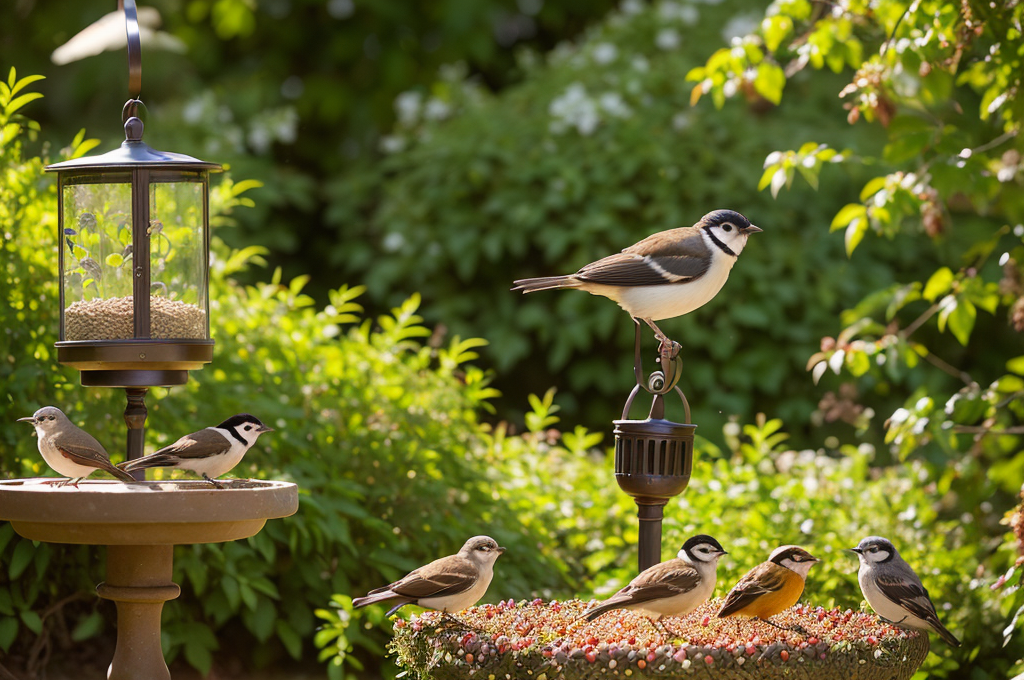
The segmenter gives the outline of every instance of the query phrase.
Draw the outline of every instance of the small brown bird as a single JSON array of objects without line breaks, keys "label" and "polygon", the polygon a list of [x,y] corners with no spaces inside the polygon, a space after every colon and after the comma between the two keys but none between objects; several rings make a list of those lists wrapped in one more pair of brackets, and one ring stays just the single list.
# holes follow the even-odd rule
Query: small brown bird
[{"label": "small brown bird", "polygon": [[590,622],[609,611],[619,609],[630,609],[645,615],[657,625],[664,616],[682,616],[692,611],[711,596],[716,584],[716,570],[719,559],[727,553],[715,538],[708,535],[696,535],[686,541],[675,558],[655,565],[643,571],[627,585],[608,599],[588,611],[584,616]]},{"label": "small brown bird", "polygon": [[654,322],[686,314],[702,306],[715,297],[724,285],[750,234],[764,231],[733,210],[716,210],[705,215],[694,226],[672,229],[654,234],[620,252],[591,263],[578,270],[575,274],[516,280],[514,290],[521,290],[525,293],[558,288],[574,288],[611,299],[636,319],[643,320],[654,332],[659,341],[668,345],[668,339]]},{"label": "small brown bird", "polygon": [[785,545],[774,550],[767,561],[755,567],[742,577],[728,594],[718,614],[717,618],[740,617],[759,619],[776,627],[782,628],[768,619],[796,604],[802,594],[809,569],[820,560],[799,546]]},{"label": "small brown bird", "polygon": [[114,466],[110,461],[109,455],[101,444],[91,435],[73,424],[61,410],[51,405],[39,409],[30,417],[19,418],[17,422],[29,422],[34,426],[38,439],[38,449],[45,462],[54,470],[69,478],[57,485],[71,484],[77,489],[79,482],[98,469],[106,472],[125,482],[135,482],[134,478]]},{"label": "small brown bird", "polygon": [[485,593],[492,579],[494,562],[506,550],[493,539],[487,536],[476,536],[467,540],[457,554],[443,557],[413,571],[401,579],[384,587],[370,591],[366,596],[353,599],[352,604],[356,608],[375,603],[387,602],[396,604],[385,615],[389,617],[400,608],[408,604],[413,604],[447,614],[460,611],[475,604]]}]

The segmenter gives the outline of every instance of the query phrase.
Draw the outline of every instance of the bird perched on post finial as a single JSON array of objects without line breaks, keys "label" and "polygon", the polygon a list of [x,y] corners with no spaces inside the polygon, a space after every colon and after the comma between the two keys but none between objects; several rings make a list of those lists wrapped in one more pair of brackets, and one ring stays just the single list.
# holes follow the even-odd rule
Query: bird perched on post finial
[{"label": "bird perched on post finial", "polygon": [[654,322],[687,314],[708,302],[721,290],[750,234],[763,231],[738,212],[730,210],[716,210],[705,215],[693,226],[673,229],[654,234],[620,252],[587,265],[571,275],[516,280],[514,289],[527,293],[558,288],[574,288],[610,298],[633,317],[642,320],[653,329],[658,340],[665,344],[671,342]]},{"label": "bird perched on post finial", "polygon": [[919,577],[903,559],[890,541],[882,537],[872,536],[862,539],[858,546],[850,550],[858,555],[860,563],[858,581],[867,602],[878,615],[889,623],[937,633],[948,644],[957,648],[962,644],[938,619],[935,608]]},{"label": "bird perched on post finial", "polygon": [[52,406],[48,406],[38,409],[31,417],[18,418],[18,422],[30,422],[36,430],[38,449],[44,460],[52,469],[69,479],[60,482],[59,487],[69,483],[78,489],[78,483],[98,469],[102,470],[125,482],[135,482],[134,478],[114,466],[110,461],[109,455],[104,448],[93,436],[74,425],[60,409]]}]

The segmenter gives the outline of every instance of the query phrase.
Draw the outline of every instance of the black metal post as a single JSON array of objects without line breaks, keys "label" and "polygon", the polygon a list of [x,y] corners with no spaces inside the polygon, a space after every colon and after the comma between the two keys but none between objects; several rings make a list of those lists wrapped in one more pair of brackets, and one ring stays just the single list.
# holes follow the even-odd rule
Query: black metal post
[{"label": "black metal post", "polygon": [[[124,414],[124,419],[127,426],[127,459],[132,460],[142,457],[144,453],[145,431],[145,424],[148,414],[144,399],[149,388],[143,387],[126,387],[127,404]],[[143,481],[145,477],[145,470],[138,470],[131,474],[139,481]]]},{"label": "black metal post", "polygon": [[639,528],[638,563],[639,573],[661,562],[661,546],[663,511],[668,499],[636,498],[638,508]]}]

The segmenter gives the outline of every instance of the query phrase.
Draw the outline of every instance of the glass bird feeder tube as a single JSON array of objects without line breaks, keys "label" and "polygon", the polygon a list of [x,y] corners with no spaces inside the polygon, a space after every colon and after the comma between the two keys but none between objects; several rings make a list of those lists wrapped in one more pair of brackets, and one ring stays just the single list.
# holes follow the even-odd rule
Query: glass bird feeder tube
[{"label": "glass bird feeder tube", "polygon": [[188,372],[212,361],[213,345],[209,330],[209,228],[208,205],[209,173],[221,166],[180,154],[157,151],[142,142],[143,122],[134,115],[137,99],[126,104],[125,141],[118,149],[99,156],[77,158],[48,166],[46,170],[58,173],[60,199],[59,234],[60,303],[61,311],[58,361],[82,371],[82,385],[124,387],[180,385],[187,381]]}]

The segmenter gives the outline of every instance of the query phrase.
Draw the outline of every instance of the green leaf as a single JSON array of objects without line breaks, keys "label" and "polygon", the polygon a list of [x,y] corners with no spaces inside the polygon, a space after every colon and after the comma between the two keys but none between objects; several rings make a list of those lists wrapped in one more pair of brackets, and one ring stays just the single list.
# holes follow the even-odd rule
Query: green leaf
[{"label": "green leaf", "polygon": [[860,204],[847,204],[835,216],[830,226],[830,231],[835,231],[846,227],[855,218],[862,217],[866,217],[866,209],[864,205]]},{"label": "green leaf", "polygon": [[105,262],[108,266],[116,268],[121,266],[123,264],[124,260],[121,254],[114,253],[109,255],[105,258]]},{"label": "green leaf", "polygon": [[1013,373],[1024,376],[1024,355],[1009,359],[1006,364],[1007,369]]},{"label": "green leaf", "polygon": [[860,201],[864,202],[884,187],[888,180],[888,176],[883,176],[879,177],[876,177],[869,181],[863,188],[860,194]]},{"label": "green leaf", "polygon": [[104,621],[102,615],[97,611],[93,611],[91,614],[81,619],[71,632],[71,637],[73,641],[80,642],[94,637],[101,631]]},{"label": "green leaf", "polygon": [[868,221],[866,217],[857,217],[850,222],[846,229],[844,239],[847,256],[851,256],[853,252],[859,244],[867,231]]},{"label": "green leaf", "polygon": [[289,623],[283,619],[279,619],[275,626],[278,637],[285,647],[291,657],[297,660],[301,658],[302,650],[302,640]]},{"label": "green leaf", "polygon": [[43,94],[35,92],[27,93],[12,100],[5,108],[5,112],[9,115],[15,113],[16,111],[32,101],[42,98]]},{"label": "green leaf", "polygon": [[947,267],[943,267],[933,273],[925,286],[922,296],[930,302],[934,302],[939,296],[944,295],[952,288],[954,277],[953,272]]},{"label": "green leaf", "polygon": [[948,318],[948,323],[950,331],[962,345],[967,346],[974,325],[977,313],[976,308],[969,300],[960,299],[957,304],[951,311]]},{"label": "green leaf", "polygon": [[17,637],[19,626],[18,620],[13,617],[4,617],[0,619],[0,647],[5,653],[9,650],[14,641]]},{"label": "green leaf", "polygon": [[765,61],[760,63],[757,68],[757,74],[754,80],[754,86],[757,92],[769,101],[776,105],[781,102],[782,94],[786,81],[785,73],[779,65],[772,62]]},{"label": "green leaf", "polygon": [[37,612],[30,610],[25,610],[20,613],[20,617],[23,624],[31,631],[37,635],[41,634],[43,625],[42,619]]},{"label": "green leaf", "polygon": [[21,539],[17,544],[8,570],[9,578],[13,581],[19,578],[31,562],[35,552],[35,548],[32,542],[26,539]]}]

